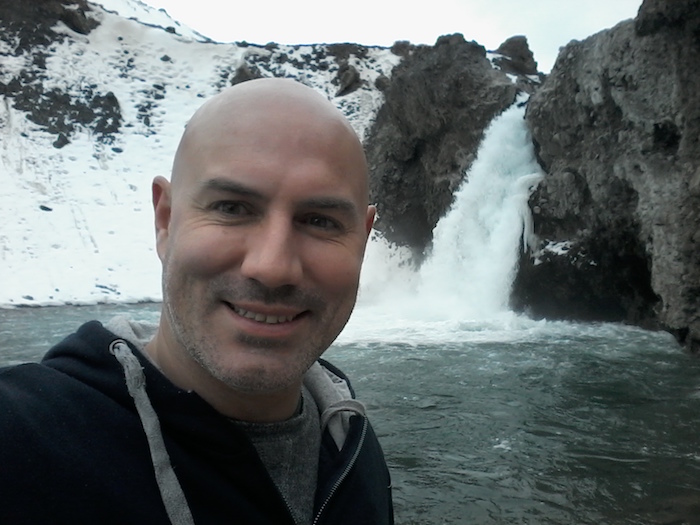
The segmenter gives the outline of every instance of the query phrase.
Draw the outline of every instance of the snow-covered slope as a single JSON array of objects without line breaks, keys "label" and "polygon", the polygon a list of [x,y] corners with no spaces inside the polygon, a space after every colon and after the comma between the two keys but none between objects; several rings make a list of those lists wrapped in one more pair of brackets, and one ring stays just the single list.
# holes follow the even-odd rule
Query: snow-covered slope
[{"label": "snow-covered slope", "polygon": [[212,41],[208,37],[204,36],[178,21],[174,19],[163,9],[155,9],[149,5],[139,0],[94,0],[90,3],[102,6],[106,10],[125,18],[137,21],[143,24],[149,25],[158,28],[169,29],[180,35],[199,41]]},{"label": "snow-covered slope", "polygon": [[4,96],[0,111],[0,306],[148,301],[160,299],[160,265],[154,250],[149,184],[155,175],[169,175],[172,156],[187,119],[202,102],[228,84],[240,64],[252,64],[265,76],[293,76],[324,93],[344,111],[362,137],[383,99],[374,82],[381,75],[388,76],[400,59],[385,48],[363,48],[365,57],[350,54],[344,58],[361,73],[363,87],[343,97],[335,97],[339,63],[327,46],[254,46],[213,42],[136,0],[104,0],[88,14],[100,24],[87,35],[76,33],[60,22],[53,29],[67,37],[46,48],[45,70],[37,70],[33,50],[15,55],[14,43],[0,39],[0,82],[7,84],[32,72],[46,93],[60,93],[74,101],[85,101],[89,95],[114,93],[122,120],[118,134],[98,134],[89,126],[78,126],[61,148],[55,146],[57,136],[29,119],[27,111],[16,110],[14,97]]}]

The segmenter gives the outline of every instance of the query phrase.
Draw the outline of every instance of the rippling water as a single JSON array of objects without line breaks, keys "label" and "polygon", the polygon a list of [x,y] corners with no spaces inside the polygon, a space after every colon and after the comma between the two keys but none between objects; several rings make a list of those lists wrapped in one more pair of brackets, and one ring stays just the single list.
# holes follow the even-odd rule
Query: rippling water
[{"label": "rippling water", "polygon": [[356,386],[370,402],[394,476],[398,524],[700,524],[700,361],[682,352],[670,335],[614,325],[534,322],[507,311],[511,280],[517,268],[519,240],[529,241],[528,195],[541,174],[522,117],[522,109],[515,106],[498,117],[488,129],[476,159],[449,212],[436,226],[431,256],[416,273],[392,262],[391,251],[378,257],[379,265],[370,263],[358,310],[330,354],[355,377]]},{"label": "rippling water", "polygon": [[489,342],[483,333],[475,342],[410,345],[343,345],[331,352],[356,378],[356,387],[372,400],[372,407],[394,475],[399,523],[560,524],[602,524],[700,523],[700,361],[681,352],[668,334],[647,332],[629,327],[556,323],[540,325],[537,333],[522,334],[522,340]]},{"label": "rippling water", "polygon": [[[361,311],[326,357],[350,374],[358,394],[366,402],[392,471],[397,524],[700,524],[700,361],[682,352],[670,336],[623,326],[512,321],[506,327],[492,323],[468,323],[428,340],[427,329],[416,333],[369,326],[368,316]],[[0,310],[0,365],[39,358],[50,345],[86,319],[107,318],[121,311],[142,319],[157,319],[157,305]]]}]

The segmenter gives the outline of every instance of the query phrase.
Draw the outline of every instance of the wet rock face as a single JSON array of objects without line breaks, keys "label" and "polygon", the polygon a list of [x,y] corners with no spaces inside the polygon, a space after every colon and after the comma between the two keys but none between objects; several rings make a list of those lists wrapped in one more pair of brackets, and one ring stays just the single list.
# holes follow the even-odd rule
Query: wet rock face
[{"label": "wet rock face", "polygon": [[648,0],[643,3],[637,18],[564,48],[546,82],[531,99],[526,116],[539,159],[547,175],[530,200],[540,249],[524,257],[514,290],[513,305],[538,317],[620,321],[669,329],[691,350],[700,350],[700,134],[700,70],[695,66],[700,63],[700,1]]},{"label": "wet rock face", "polygon": [[383,86],[385,100],[365,141],[371,177],[371,200],[378,204],[379,217],[376,226],[390,242],[413,248],[417,261],[421,260],[432,239],[432,230],[451,205],[453,192],[458,188],[474,158],[485,129],[493,118],[514,102],[518,89],[504,72],[493,68],[483,47],[457,34],[440,38],[434,47],[397,44],[395,52],[405,57],[393,72],[390,82]]}]

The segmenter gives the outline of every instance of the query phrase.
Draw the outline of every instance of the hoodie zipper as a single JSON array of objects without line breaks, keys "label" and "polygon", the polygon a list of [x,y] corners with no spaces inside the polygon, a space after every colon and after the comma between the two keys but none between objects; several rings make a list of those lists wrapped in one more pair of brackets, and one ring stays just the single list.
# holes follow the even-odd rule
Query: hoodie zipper
[{"label": "hoodie zipper", "polygon": [[368,426],[368,419],[364,416],[362,431],[360,437],[359,442],[353,455],[346,467],[338,479],[334,484],[324,502],[321,506],[315,518],[312,523],[312,525],[317,525],[323,512],[332,498],[355,464],[365,440]]},{"label": "hoodie zipper", "polygon": [[288,513],[291,517],[293,522],[297,525],[297,519],[296,521],[293,511],[292,513],[292,508],[287,499],[284,495],[275,484],[277,491],[285,505]]}]

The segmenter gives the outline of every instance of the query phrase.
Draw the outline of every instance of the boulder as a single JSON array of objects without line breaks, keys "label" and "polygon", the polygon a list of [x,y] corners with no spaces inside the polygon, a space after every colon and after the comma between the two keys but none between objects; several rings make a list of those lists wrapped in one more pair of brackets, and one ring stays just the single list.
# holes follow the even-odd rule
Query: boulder
[{"label": "boulder", "polygon": [[500,56],[493,60],[504,72],[513,74],[532,75],[539,75],[537,68],[538,66],[530,49],[526,37],[522,35],[510,37],[495,51]]}]

